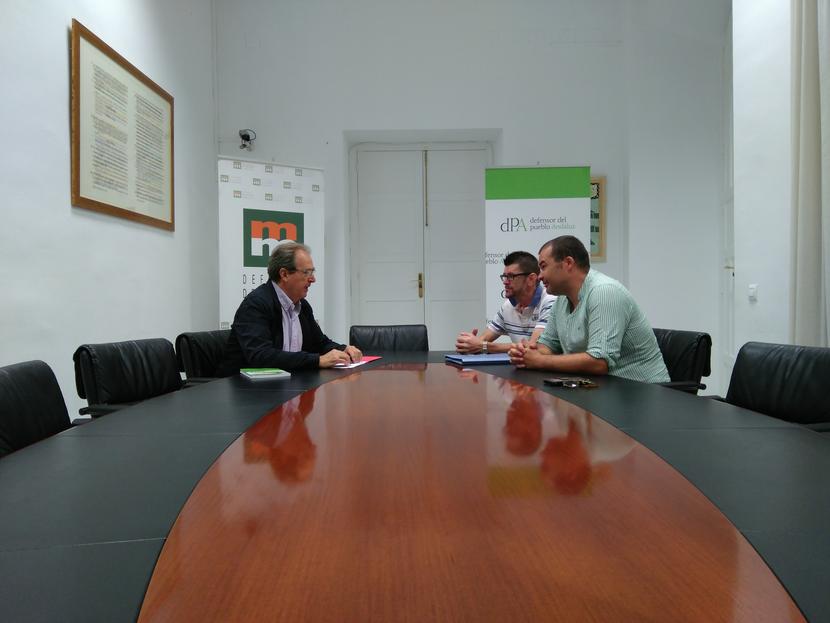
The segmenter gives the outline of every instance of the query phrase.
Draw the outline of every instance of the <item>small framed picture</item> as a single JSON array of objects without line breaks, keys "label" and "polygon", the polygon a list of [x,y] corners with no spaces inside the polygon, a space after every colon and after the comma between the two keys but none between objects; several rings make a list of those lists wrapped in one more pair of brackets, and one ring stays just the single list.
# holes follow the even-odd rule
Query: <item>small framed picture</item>
[{"label": "small framed picture", "polygon": [[590,183],[591,187],[590,204],[590,246],[591,260],[597,262],[602,262],[606,261],[606,237],[605,233],[606,225],[605,203],[606,187],[606,180],[605,176],[591,177]]}]

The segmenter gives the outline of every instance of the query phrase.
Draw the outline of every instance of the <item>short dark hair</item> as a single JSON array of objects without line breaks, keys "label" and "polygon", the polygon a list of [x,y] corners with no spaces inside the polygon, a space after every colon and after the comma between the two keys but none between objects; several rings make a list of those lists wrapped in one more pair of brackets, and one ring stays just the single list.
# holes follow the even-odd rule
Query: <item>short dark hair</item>
[{"label": "short dark hair", "polygon": [[539,267],[537,259],[531,253],[524,251],[514,251],[505,256],[503,262],[506,267],[513,264],[518,264],[522,272],[539,274]]},{"label": "short dark hair", "polygon": [[280,269],[285,268],[291,272],[296,271],[295,256],[298,251],[303,251],[310,255],[311,251],[308,246],[292,241],[279,243],[269,257],[268,270],[269,279],[277,283],[280,281]]},{"label": "short dark hair", "polygon": [[577,238],[569,235],[565,235],[553,239],[546,242],[539,250],[539,254],[546,248],[550,246],[552,256],[555,261],[561,262],[567,257],[572,257],[576,266],[586,270],[590,269],[590,257],[586,248],[582,242]]}]

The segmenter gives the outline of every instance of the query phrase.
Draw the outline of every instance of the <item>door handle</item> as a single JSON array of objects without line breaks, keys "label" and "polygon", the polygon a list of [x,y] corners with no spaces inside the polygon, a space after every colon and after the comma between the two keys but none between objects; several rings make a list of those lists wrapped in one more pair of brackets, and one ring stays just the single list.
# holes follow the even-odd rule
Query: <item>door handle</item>
[{"label": "door handle", "polygon": [[418,272],[418,288],[419,298],[423,298],[424,294],[424,286],[423,273]]}]

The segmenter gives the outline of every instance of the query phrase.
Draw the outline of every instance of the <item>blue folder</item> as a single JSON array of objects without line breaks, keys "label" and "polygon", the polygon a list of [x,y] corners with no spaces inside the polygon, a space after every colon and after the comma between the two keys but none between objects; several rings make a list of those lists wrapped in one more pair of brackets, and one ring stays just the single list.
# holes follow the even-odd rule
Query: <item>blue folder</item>
[{"label": "blue folder", "polygon": [[454,354],[446,355],[445,360],[450,363],[467,366],[476,365],[483,365],[506,364],[510,363],[509,355],[506,353],[499,353],[495,354],[476,354],[470,355]]}]

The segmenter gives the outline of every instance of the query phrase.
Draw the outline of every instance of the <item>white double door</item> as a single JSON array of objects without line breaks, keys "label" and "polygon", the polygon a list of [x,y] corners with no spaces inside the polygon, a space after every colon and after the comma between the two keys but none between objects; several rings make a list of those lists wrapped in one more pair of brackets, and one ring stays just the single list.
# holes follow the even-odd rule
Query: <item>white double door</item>
[{"label": "white double door", "polygon": [[353,209],[352,214],[352,324],[425,324],[428,328],[430,348],[434,350],[451,350],[458,331],[482,328],[485,321],[484,284],[484,173],[491,160],[491,149],[487,144],[461,145],[359,145],[352,152]]}]

